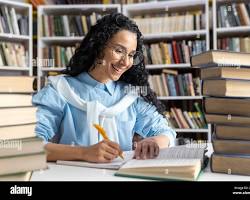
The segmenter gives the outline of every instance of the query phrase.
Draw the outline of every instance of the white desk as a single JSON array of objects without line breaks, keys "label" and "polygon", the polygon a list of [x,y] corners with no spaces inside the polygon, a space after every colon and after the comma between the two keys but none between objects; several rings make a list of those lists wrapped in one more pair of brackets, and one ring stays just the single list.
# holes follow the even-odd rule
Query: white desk
[{"label": "white desk", "polygon": [[[58,165],[54,163],[48,163],[48,169],[43,171],[39,171],[33,172],[32,176],[31,181],[145,181],[144,179],[140,179],[121,177],[114,176],[115,170],[100,169],[81,167]],[[250,176],[228,175],[227,174],[211,173],[209,163],[207,167],[200,176],[198,181],[250,181]],[[208,155],[210,156],[213,151],[211,144],[208,149]]]}]

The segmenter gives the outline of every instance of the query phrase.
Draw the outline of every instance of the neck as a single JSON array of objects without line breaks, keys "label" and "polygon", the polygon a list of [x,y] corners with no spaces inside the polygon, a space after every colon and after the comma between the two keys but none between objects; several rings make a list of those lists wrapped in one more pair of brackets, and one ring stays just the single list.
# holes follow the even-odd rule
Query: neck
[{"label": "neck", "polygon": [[92,77],[93,78],[97,81],[101,83],[105,83],[104,84],[108,82],[109,80],[109,78],[105,76],[105,72],[101,69],[103,69],[103,67],[97,66],[96,67],[88,72]]}]

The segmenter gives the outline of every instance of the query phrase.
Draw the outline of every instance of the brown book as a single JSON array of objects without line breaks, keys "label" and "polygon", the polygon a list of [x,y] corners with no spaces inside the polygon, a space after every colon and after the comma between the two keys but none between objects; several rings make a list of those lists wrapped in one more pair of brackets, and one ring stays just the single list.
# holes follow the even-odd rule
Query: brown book
[{"label": "brown book", "polygon": [[177,128],[184,128],[184,127],[181,122],[181,121],[178,116],[177,113],[176,108],[172,107],[171,109],[170,107],[170,110],[172,114],[173,115],[175,120],[177,123],[179,127]]},{"label": "brown book", "polygon": [[207,123],[221,124],[232,125],[243,125],[247,126],[250,125],[250,117],[244,117],[229,115],[221,115],[209,114],[205,114],[206,119]]},{"label": "brown book", "polygon": [[212,141],[214,152],[220,154],[227,154],[248,155],[246,154],[250,155],[250,141],[240,140],[235,140],[219,139],[215,137],[214,136]]},{"label": "brown book", "polygon": [[16,139],[32,137],[35,136],[35,129],[36,123],[31,123],[33,124],[28,124],[20,125],[10,126],[0,127],[0,140],[12,139]]},{"label": "brown book", "polygon": [[245,68],[227,67],[213,67],[209,68],[202,68],[201,71],[201,79],[219,79],[221,78],[226,79],[224,78],[233,79],[237,79],[250,80],[250,68]]},{"label": "brown book", "polygon": [[249,169],[250,163],[250,157],[242,156],[229,155],[213,154],[211,157],[211,171],[214,172],[230,174],[231,174],[250,175],[250,167]]},{"label": "brown book", "polygon": [[167,69],[163,69],[162,72],[163,73],[175,75],[178,75],[178,71],[177,70]]},{"label": "brown book", "polygon": [[195,55],[191,57],[191,63],[192,67],[205,67],[224,66],[250,66],[250,55],[249,53],[235,52],[231,52],[220,50],[211,50],[200,54]]},{"label": "brown book", "polygon": [[34,92],[33,87],[33,83],[35,79],[35,77],[21,76],[1,76],[0,79],[0,93],[32,93]]},{"label": "brown book", "polygon": [[23,124],[34,123],[36,122],[36,107],[26,107],[22,108],[6,108],[0,109],[0,127],[3,126],[19,125]]},{"label": "brown book", "polygon": [[217,114],[227,114],[243,116],[250,116],[250,99],[246,98],[219,98],[207,97],[204,102],[205,108],[206,113]]},{"label": "brown book", "polygon": [[250,126],[238,126],[220,125],[216,125],[215,128],[215,132],[216,138],[221,139],[227,139],[244,140],[250,140]]},{"label": "brown book", "polygon": [[22,94],[0,94],[0,108],[15,107],[21,107],[32,106],[32,95]]},{"label": "brown book", "polygon": [[217,79],[215,80],[204,80],[203,85],[203,95],[210,96],[217,96],[224,97],[222,96],[233,97],[250,97],[250,81],[241,80],[223,79]]},{"label": "brown book", "polygon": [[184,129],[189,129],[190,128],[187,122],[188,121],[186,121],[181,109],[179,108],[174,108],[178,117],[179,118]]}]

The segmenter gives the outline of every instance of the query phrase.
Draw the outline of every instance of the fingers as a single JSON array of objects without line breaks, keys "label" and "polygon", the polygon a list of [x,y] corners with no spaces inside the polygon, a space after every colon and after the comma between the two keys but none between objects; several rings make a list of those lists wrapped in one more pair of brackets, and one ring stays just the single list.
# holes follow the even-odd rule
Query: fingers
[{"label": "fingers", "polygon": [[119,144],[116,143],[109,140],[105,140],[103,141],[107,144],[113,149],[117,151],[118,151],[118,156],[121,152],[122,154],[122,149],[121,151]]},{"label": "fingers", "polygon": [[157,157],[159,154],[160,149],[158,145],[156,143],[155,147],[156,145],[154,153],[154,157]]},{"label": "fingers", "polygon": [[120,148],[118,144],[113,142],[109,140],[104,140],[103,143],[103,156],[106,160],[110,162],[111,161],[116,158],[117,158],[117,157],[121,152]]},{"label": "fingers", "polygon": [[104,147],[104,150],[108,153],[113,155],[117,157],[119,154],[120,150],[118,148],[118,150],[114,148],[107,143],[106,143]]},{"label": "fingers", "polygon": [[149,158],[152,159],[154,158],[155,152],[155,144],[151,145],[149,147]]},{"label": "fingers", "polygon": [[141,158],[143,159],[147,159],[148,152],[149,146],[149,144],[145,142],[143,143],[142,144],[142,149]]},{"label": "fingers", "polygon": [[141,141],[140,143],[137,143],[135,151],[135,157],[136,159],[140,159],[142,146],[142,145]]},{"label": "fingers", "polygon": [[149,140],[145,139],[145,141],[140,141],[142,142],[137,143],[137,146],[135,150],[135,158],[138,159],[152,159],[157,156],[158,156],[159,152],[159,147],[157,143]]}]

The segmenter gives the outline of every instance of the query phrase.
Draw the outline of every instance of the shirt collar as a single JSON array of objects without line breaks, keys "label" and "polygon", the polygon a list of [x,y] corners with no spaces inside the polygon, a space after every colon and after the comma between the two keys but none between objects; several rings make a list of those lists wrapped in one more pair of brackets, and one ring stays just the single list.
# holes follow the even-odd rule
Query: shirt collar
[{"label": "shirt collar", "polygon": [[106,91],[111,95],[113,95],[115,87],[115,81],[108,81],[107,83],[103,83],[99,82],[92,77],[89,73],[85,72],[82,73],[78,75],[78,79],[82,82],[83,82],[93,87],[94,88],[98,88],[102,89]]}]

